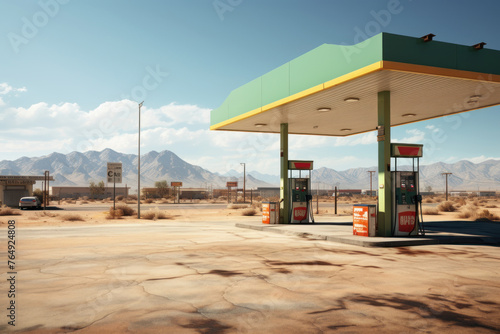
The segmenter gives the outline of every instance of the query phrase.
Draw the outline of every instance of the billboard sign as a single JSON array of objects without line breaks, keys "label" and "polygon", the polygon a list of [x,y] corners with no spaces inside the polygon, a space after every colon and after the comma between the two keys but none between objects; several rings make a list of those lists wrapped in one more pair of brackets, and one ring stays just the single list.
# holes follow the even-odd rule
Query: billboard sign
[{"label": "billboard sign", "polygon": [[122,183],[122,163],[116,163],[108,162],[107,165],[107,182],[110,183]]}]

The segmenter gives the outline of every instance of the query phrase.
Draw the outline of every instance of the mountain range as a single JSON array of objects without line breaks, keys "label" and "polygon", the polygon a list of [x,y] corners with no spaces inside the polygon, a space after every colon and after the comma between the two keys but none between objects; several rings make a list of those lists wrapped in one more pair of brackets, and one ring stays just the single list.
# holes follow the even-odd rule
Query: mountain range
[{"label": "mountain range", "polygon": [[[131,154],[122,154],[110,149],[106,149],[100,152],[90,151],[84,153],[74,152],[68,154],[54,153],[45,156],[29,158],[23,157],[13,161],[6,160],[0,161],[0,175],[42,175],[48,169],[55,180],[51,185],[58,186],[87,186],[91,181],[98,182],[106,179],[107,162],[121,162],[123,166],[123,185],[135,185],[137,181],[137,155]],[[243,173],[232,170],[222,175],[188,163],[171,151],[166,150],[161,152],[152,151],[141,156],[141,187],[152,187],[156,181],[165,180],[170,181],[182,181],[184,187],[202,187],[224,188],[227,181],[239,181],[239,188],[243,183]],[[465,160],[450,164],[440,162],[429,165],[420,166],[420,185],[422,191],[431,189],[437,191],[443,191],[445,186],[444,172],[451,172],[448,181],[450,190],[493,190],[500,191],[500,160],[491,159],[477,164]],[[313,188],[331,189],[335,186],[345,189],[370,189],[370,171],[376,171],[377,167],[363,168],[354,168],[343,171],[322,167],[312,172]],[[256,171],[249,171],[246,177],[246,189],[261,187],[275,187],[279,185],[279,176],[260,173]],[[373,173],[373,189],[377,188],[377,173]]]}]

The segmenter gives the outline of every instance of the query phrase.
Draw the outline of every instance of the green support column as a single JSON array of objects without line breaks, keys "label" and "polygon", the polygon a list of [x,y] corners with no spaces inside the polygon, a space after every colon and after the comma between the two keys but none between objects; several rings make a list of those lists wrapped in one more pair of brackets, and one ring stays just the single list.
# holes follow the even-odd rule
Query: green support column
[{"label": "green support column", "polygon": [[289,216],[290,200],[289,196],[288,181],[288,124],[283,122],[280,126],[280,203],[280,224],[288,224],[290,221]]},{"label": "green support column", "polygon": [[383,91],[378,93],[378,121],[379,129],[383,126],[383,131],[379,130],[378,145],[378,179],[379,185],[378,198],[378,216],[377,214],[378,229],[377,236],[391,236],[392,234],[391,222],[392,218],[392,196],[391,192],[392,188],[391,183],[390,162],[391,162],[390,148],[391,138],[390,115],[390,91]]}]

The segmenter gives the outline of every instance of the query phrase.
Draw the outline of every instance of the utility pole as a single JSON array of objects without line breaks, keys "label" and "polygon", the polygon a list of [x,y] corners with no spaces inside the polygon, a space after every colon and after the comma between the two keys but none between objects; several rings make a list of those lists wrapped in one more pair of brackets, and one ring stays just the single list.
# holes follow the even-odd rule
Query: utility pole
[{"label": "utility pole", "polygon": [[372,189],[372,177],[374,172],[375,174],[375,171],[368,171],[369,174],[370,172],[370,196],[373,196]]},{"label": "utility pole", "polygon": [[141,197],[140,178],[140,142],[141,122],[141,108],[144,102],[143,100],[138,106],[139,108],[138,128],[138,219],[140,219],[140,201]]},{"label": "utility pole", "polygon": [[243,202],[246,203],[246,163],[240,163],[240,165],[243,165],[244,169],[243,178],[244,176],[243,191]]},{"label": "utility pole", "polygon": [[448,201],[448,176],[453,174],[450,172],[444,172],[446,173],[442,173],[442,175],[445,175],[446,181],[446,201]]}]

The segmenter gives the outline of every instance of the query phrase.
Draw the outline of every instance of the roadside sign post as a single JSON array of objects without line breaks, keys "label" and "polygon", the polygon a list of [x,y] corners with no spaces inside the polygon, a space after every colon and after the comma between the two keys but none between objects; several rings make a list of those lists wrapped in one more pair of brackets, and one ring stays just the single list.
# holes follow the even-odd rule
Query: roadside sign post
[{"label": "roadside sign post", "polygon": [[231,189],[233,187],[237,187],[238,183],[237,181],[231,182],[233,181],[228,181],[226,184],[226,185],[228,189],[228,204],[230,203]]},{"label": "roadside sign post", "polygon": [[182,187],[182,182],[171,182],[171,187],[175,188],[174,189],[175,196],[174,198],[174,202],[175,204],[175,199],[177,199],[177,203],[180,204],[180,187]]},{"label": "roadside sign post", "polygon": [[107,165],[107,179],[108,183],[113,181],[113,210],[116,210],[116,183],[122,183],[122,163],[114,163],[108,162]]}]

